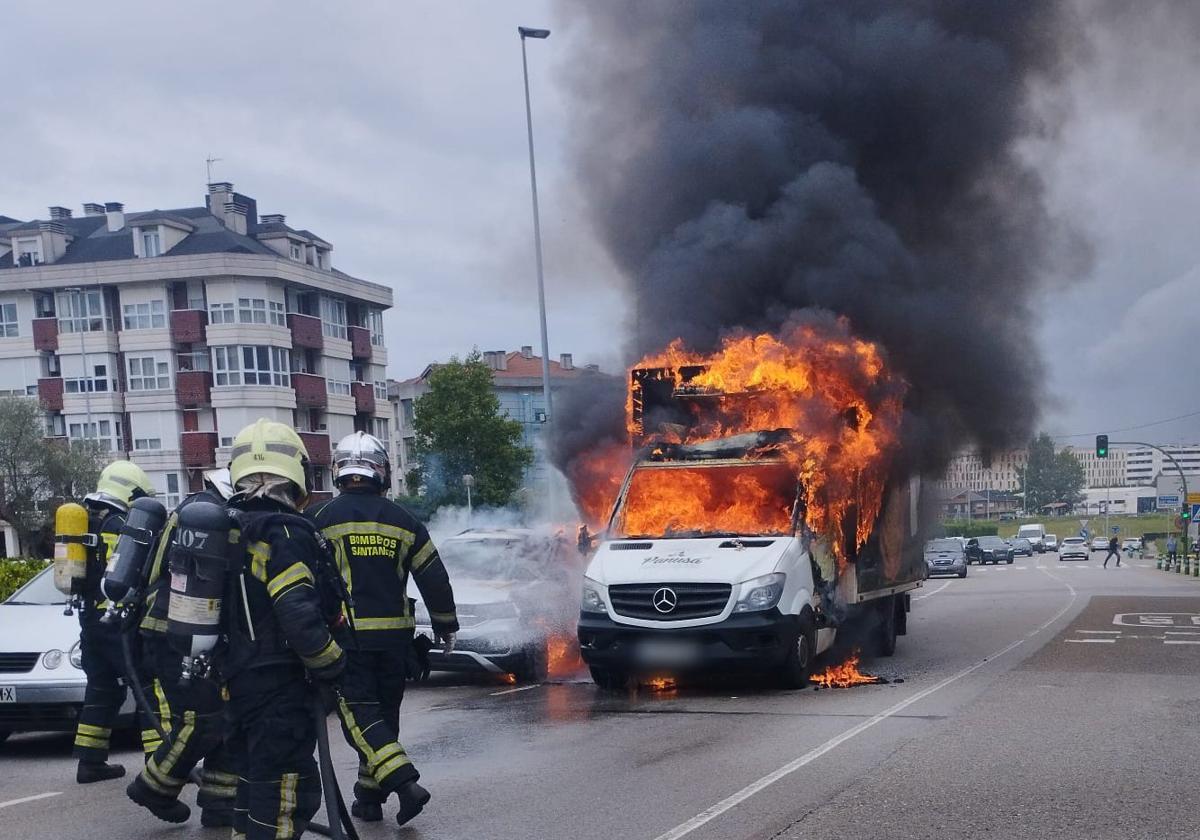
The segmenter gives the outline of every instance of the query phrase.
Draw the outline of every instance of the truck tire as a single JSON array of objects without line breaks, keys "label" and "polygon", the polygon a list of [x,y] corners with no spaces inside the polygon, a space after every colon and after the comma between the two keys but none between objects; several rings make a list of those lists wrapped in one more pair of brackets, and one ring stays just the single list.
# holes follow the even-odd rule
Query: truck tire
[{"label": "truck tire", "polygon": [[779,676],[779,684],[783,689],[801,689],[807,685],[811,674],[816,656],[816,632],[813,620],[806,612],[800,619],[796,642],[791,646]]},{"label": "truck tire", "polygon": [[594,683],[603,691],[621,691],[627,688],[629,680],[628,674],[622,671],[603,668],[592,665],[589,669]]},{"label": "truck tire", "polygon": [[895,654],[897,636],[896,615],[896,596],[887,596],[880,601],[879,612],[879,625],[877,629],[877,646],[879,654],[885,657],[890,657]]}]

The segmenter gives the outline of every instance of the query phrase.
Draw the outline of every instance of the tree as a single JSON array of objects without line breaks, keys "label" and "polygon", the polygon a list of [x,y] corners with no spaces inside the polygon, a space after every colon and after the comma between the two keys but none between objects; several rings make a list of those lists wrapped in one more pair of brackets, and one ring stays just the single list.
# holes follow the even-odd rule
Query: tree
[{"label": "tree", "polygon": [[503,506],[512,502],[521,486],[525,470],[532,462],[532,451],[521,444],[522,424],[500,414],[499,401],[493,390],[492,370],[482,362],[478,351],[474,351],[464,360],[452,359],[450,363],[437,367],[429,377],[430,390],[414,402],[414,424],[418,482],[433,508],[445,504],[466,504],[467,494],[462,476],[474,475],[473,501],[482,505]]},{"label": "tree", "polygon": [[1056,452],[1052,438],[1043,432],[1031,442],[1021,490],[1025,492],[1026,510],[1035,511],[1049,504],[1056,503],[1075,504],[1082,499],[1082,491],[1086,483],[1085,472],[1080,462],[1066,449]]},{"label": "tree", "polygon": [[16,532],[21,552],[34,555],[47,550],[48,539],[52,532],[54,511],[61,500],[79,498],[93,488],[105,458],[94,442],[82,441],[69,445],[65,442],[47,440],[44,436],[44,424],[40,408],[34,400],[18,397],[0,398],[0,517],[7,521]]}]

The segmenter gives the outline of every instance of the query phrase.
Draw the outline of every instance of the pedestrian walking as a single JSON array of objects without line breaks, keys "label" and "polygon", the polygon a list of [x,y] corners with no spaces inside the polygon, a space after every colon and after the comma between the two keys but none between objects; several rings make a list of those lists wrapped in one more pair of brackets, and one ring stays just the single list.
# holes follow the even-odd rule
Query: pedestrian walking
[{"label": "pedestrian walking", "polygon": [[1166,546],[1169,564],[1173,564],[1177,558],[1178,543],[1175,534],[1170,534],[1167,539]]},{"label": "pedestrian walking", "polygon": [[1115,557],[1118,568],[1121,564],[1119,541],[1115,535],[1110,538],[1108,545],[1108,552],[1104,560],[1103,566],[1105,569],[1110,558]]}]

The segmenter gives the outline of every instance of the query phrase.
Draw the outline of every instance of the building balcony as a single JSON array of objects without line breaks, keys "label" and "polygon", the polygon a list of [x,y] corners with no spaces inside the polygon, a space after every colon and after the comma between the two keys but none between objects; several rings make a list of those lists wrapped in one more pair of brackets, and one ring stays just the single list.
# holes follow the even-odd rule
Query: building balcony
[{"label": "building balcony", "polygon": [[324,432],[298,432],[307,450],[310,463],[317,466],[329,466],[332,460],[330,436]]},{"label": "building balcony", "polygon": [[298,408],[325,408],[328,401],[325,378],[314,374],[294,372],[291,376],[292,384],[296,394],[296,403]]},{"label": "building balcony", "polygon": [[64,392],[64,381],[60,376],[51,378],[39,378],[38,383],[38,396],[41,407],[48,411],[62,411],[64,404],[63,396]]},{"label": "building balcony", "polygon": [[331,500],[335,495],[331,491],[314,491],[309,494],[308,501],[308,505],[314,505],[318,503]]},{"label": "building balcony", "polygon": [[57,319],[53,317],[47,318],[36,318],[32,320],[33,330],[34,347],[36,351],[56,352],[59,346],[58,337],[59,332]]},{"label": "building balcony", "polygon": [[208,321],[208,315],[206,311],[193,309],[183,309],[170,311],[170,329],[172,341],[178,344],[187,344],[204,343],[206,339],[206,329]]},{"label": "building balcony", "polygon": [[322,323],[318,317],[289,312],[287,316],[287,325],[291,331],[293,347],[307,349],[322,350],[324,346]]},{"label": "building balcony", "polygon": [[214,377],[210,371],[181,371],[176,374],[176,395],[179,406],[183,408],[195,408],[211,404],[211,390]]},{"label": "building balcony", "polygon": [[356,412],[373,414],[375,411],[375,398],[373,386],[369,383],[355,382],[351,384],[351,391],[354,398]]},{"label": "building balcony", "polygon": [[211,468],[216,466],[216,450],[218,443],[218,432],[181,432],[181,454],[183,465],[190,468]]},{"label": "building balcony", "polygon": [[373,349],[370,338],[370,332],[368,328],[356,326],[348,326],[348,335],[351,345],[351,354],[353,359],[358,360],[371,360]]}]

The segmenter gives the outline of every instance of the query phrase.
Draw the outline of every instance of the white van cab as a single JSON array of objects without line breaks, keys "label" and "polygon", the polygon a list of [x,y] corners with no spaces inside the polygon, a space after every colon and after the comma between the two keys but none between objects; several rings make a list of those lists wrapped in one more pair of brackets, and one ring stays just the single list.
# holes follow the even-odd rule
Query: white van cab
[{"label": "white van cab", "polygon": [[1046,543],[1046,532],[1044,524],[1026,524],[1019,527],[1016,537],[1029,540],[1032,545],[1034,550],[1038,553],[1043,553],[1047,550]]}]

